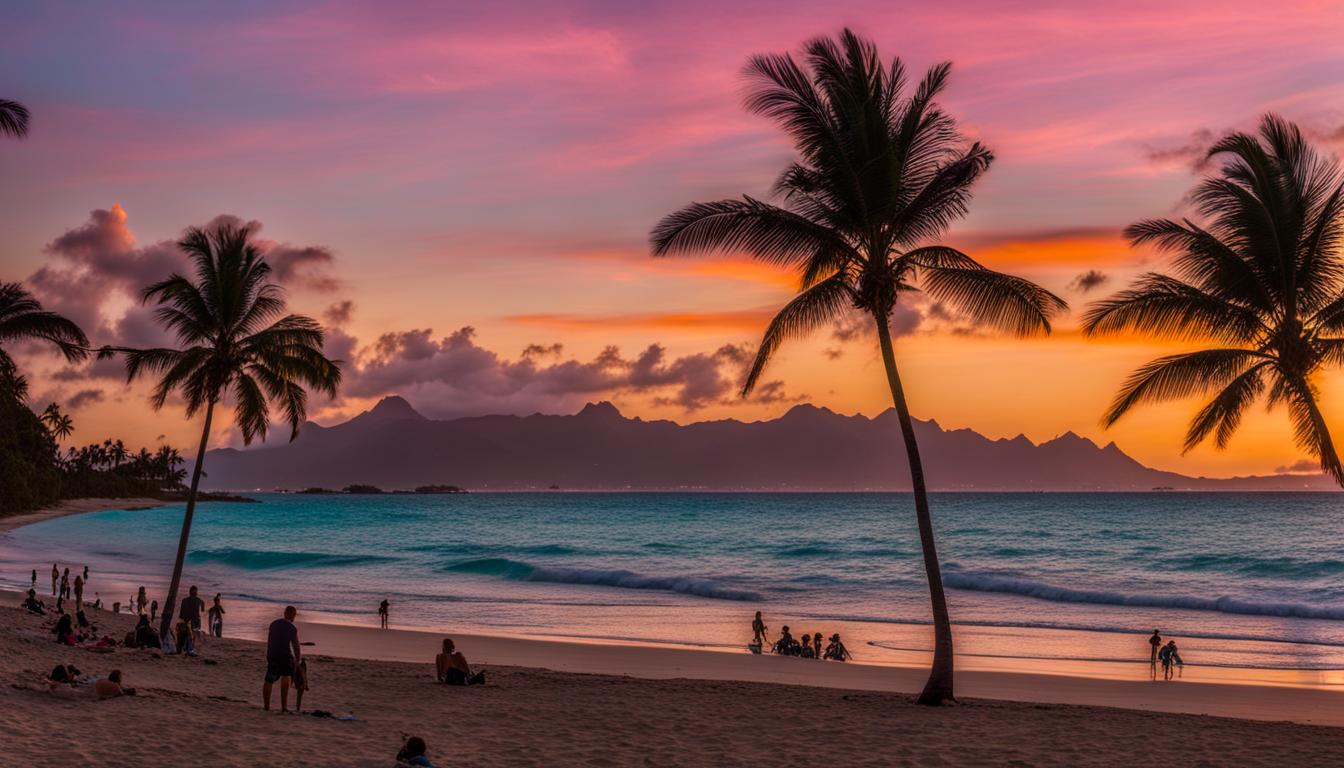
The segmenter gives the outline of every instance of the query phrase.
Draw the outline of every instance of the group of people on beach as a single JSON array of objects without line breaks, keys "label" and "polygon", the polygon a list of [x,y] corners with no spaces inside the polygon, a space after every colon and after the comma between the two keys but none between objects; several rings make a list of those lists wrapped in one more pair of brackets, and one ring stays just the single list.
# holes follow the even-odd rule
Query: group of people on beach
[{"label": "group of people on beach", "polygon": [[1177,677],[1183,676],[1183,661],[1180,656],[1175,640],[1169,640],[1164,644],[1159,630],[1155,629],[1149,638],[1150,652],[1150,678],[1156,681],[1160,663],[1164,682]]},{"label": "group of people on beach", "polygon": [[[820,631],[810,635],[803,631],[796,640],[788,625],[783,625],[779,638],[769,646],[772,653],[803,658],[839,661],[844,662],[853,658],[843,643],[839,633],[833,633],[823,648],[823,635]],[[752,623],[753,640],[749,645],[749,650],[756,654],[762,653],[769,643],[768,628],[765,624],[761,612],[757,611]]]}]

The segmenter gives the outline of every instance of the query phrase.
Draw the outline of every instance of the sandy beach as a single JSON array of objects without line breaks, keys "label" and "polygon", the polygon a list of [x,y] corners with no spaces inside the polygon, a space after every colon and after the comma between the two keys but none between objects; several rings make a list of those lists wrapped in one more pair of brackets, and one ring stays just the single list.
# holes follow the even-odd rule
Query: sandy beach
[{"label": "sandy beach", "polygon": [[[436,765],[705,765],[814,763],[821,765],[1306,765],[1344,762],[1344,729],[1169,712],[1214,712],[1252,717],[1344,724],[1338,694],[1316,690],[1225,685],[1128,683],[1067,677],[976,673],[962,675],[962,705],[937,710],[914,706],[908,693],[920,680],[920,672],[706,652],[458,636],[459,645],[490,678],[485,687],[454,689],[433,682],[432,657],[438,634],[300,623],[313,681],[303,707],[357,717],[354,721],[264,713],[259,704],[263,649],[255,642],[229,639],[208,641],[198,658],[164,657],[153,651],[120,649],[107,655],[54,644],[46,620],[6,606],[0,613],[0,654],[6,659],[0,696],[0,730],[6,734],[7,764],[143,765],[161,760],[165,731],[183,759],[221,766],[387,766],[407,733],[426,738]],[[141,696],[103,701],[65,701],[34,689],[55,663],[70,663],[100,676],[117,667]],[[100,612],[94,620],[117,635],[130,626],[131,617]],[[1064,701],[1142,707],[1146,710],[1045,702]]]},{"label": "sandy beach", "polygon": [[64,516],[108,510],[126,510],[145,509],[164,505],[168,502],[150,498],[128,498],[118,499],[96,498],[82,498],[63,501],[56,505],[42,510],[0,518],[0,534],[19,527]]}]

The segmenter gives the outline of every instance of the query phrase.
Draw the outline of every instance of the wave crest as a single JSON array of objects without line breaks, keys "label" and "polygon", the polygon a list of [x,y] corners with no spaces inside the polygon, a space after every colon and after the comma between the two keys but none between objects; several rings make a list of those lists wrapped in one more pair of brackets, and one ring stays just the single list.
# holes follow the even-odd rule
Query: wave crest
[{"label": "wave crest", "polygon": [[314,552],[291,552],[254,550],[238,548],[194,550],[188,553],[187,560],[196,563],[215,562],[247,570],[263,570],[283,568],[340,567],[385,561],[389,558],[371,555],[350,555]]},{"label": "wave crest", "polygon": [[758,593],[724,587],[712,579],[681,576],[652,576],[625,570],[612,570],[540,566],[504,558],[479,558],[450,564],[443,567],[443,571],[486,575],[521,581],[605,586],[630,589],[666,591],[717,599],[741,601],[757,601],[762,598]]},{"label": "wave crest", "polygon": [[960,590],[1016,594],[1056,602],[1086,603],[1135,607],[1170,608],[1219,612],[1233,614],[1335,620],[1344,619],[1344,607],[1316,606],[1298,603],[1258,602],[1229,596],[1205,597],[1188,595],[1128,594],[1113,591],[1074,589],[1010,576],[962,571],[950,571],[943,574],[946,585]]}]

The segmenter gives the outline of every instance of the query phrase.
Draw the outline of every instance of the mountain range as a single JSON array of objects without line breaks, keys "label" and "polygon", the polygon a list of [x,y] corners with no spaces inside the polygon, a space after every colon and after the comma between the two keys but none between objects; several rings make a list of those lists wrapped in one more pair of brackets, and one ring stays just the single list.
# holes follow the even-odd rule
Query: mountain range
[{"label": "mountain range", "polygon": [[[218,490],[298,489],[315,486],[339,489],[358,482],[393,490],[443,482],[475,490],[543,489],[586,490],[856,490],[909,491],[910,481],[895,411],[890,409],[874,417],[842,415],[821,407],[799,404],[777,419],[754,422],[723,420],[680,425],[671,421],[626,418],[610,402],[590,403],[575,415],[500,415],[428,420],[401,397],[391,396],[347,422],[327,427],[309,422],[294,442],[248,449],[217,449],[207,453],[205,487]],[[1142,466],[1112,443],[1102,447],[1071,432],[1037,445],[1023,436],[993,440],[968,429],[944,430],[936,421],[914,422],[931,490],[996,491],[1235,490],[1327,490],[1335,488],[1323,475],[1282,475],[1223,478],[1192,477]]]}]

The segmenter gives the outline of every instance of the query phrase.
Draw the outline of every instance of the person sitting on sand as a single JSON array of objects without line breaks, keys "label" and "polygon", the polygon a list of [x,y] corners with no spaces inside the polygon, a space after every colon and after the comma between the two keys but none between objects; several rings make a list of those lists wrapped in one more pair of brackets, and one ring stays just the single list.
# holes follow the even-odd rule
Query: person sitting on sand
[{"label": "person sitting on sand", "polygon": [[831,636],[830,641],[824,652],[824,659],[844,662],[850,660],[852,656],[842,642],[839,633],[836,633]]},{"label": "person sitting on sand", "polygon": [[816,632],[813,636],[813,647],[816,659],[823,659],[823,638],[821,632]]},{"label": "person sitting on sand", "polygon": [[36,594],[34,589],[29,589],[27,595],[27,597],[22,605],[30,613],[38,615],[45,615],[46,611],[44,602],[36,599]]},{"label": "person sitting on sand", "polygon": [[160,648],[160,638],[152,627],[147,616],[141,615],[133,634],[134,643],[134,647],[153,648]]},{"label": "person sitting on sand", "polygon": [[73,617],[69,614],[62,614],[58,620],[54,629],[54,633],[56,637],[56,642],[66,645],[77,645],[80,639],[76,634],[73,621]]},{"label": "person sitting on sand", "polygon": [[465,657],[461,652],[456,650],[454,642],[449,638],[444,638],[442,645],[442,652],[436,656],[436,676],[441,682],[451,685],[471,685],[484,684],[485,678],[484,672],[473,674]]},{"label": "person sitting on sand", "polygon": [[217,638],[222,638],[222,632],[223,616],[225,613],[221,603],[221,593],[216,593],[212,600],[212,604],[208,612],[208,621],[210,634]]},{"label": "person sitting on sand", "polygon": [[297,628],[294,623],[297,613],[296,607],[286,606],[283,617],[273,621],[268,628],[267,649],[267,666],[263,687],[263,701],[265,710],[270,710],[273,683],[279,679],[281,686],[281,712],[288,712],[288,695],[295,666],[301,659],[301,650]]},{"label": "person sitting on sand", "polygon": [[99,593],[95,591],[95,599],[92,605],[95,610],[102,610],[102,602]]},{"label": "person sitting on sand", "polygon": [[810,635],[804,632],[801,636],[801,643],[798,654],[801,658],[816,658],[816,655],[812,647]]},{"label": "person sitting on sand", "polygon": [[797,644],[791,634],[788,625],[783,625],[780,637],[776,642],[773,649],[774,653],[781,655],[797,655]]},{"label": "person sitting on sand", "polygon": [[396,759],[399,765],[416,766],[420,768],[433,768],[433,764],[426,758],[427,746],[423,738],[414,736],[408,738],[405,744],[397,754]]},{"label": "person sitting on sand", "polygon": [[94,693],[99,700],[124,696],[136,696],[135,688],[124,687],[122,673],[118,668],[110,672],[106,678],[95,681],[94,686]]}]

